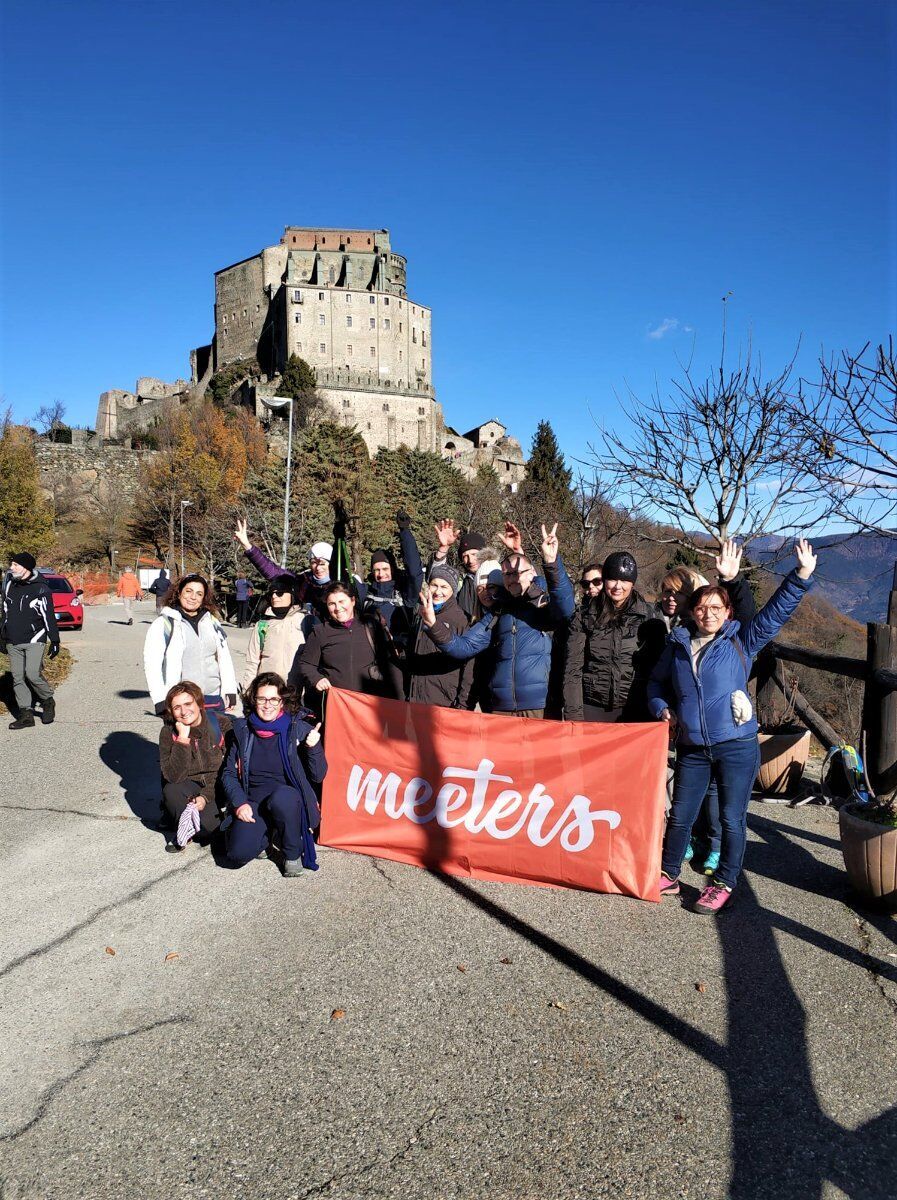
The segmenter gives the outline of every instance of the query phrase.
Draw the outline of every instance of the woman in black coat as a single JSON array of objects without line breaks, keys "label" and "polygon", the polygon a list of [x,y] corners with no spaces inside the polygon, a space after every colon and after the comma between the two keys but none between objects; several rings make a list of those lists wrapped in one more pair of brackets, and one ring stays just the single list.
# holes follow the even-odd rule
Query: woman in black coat
[{"label": "woman in black coat", "polygon": [[305,687],[307,701],[320,703],[322,693],[333,687],[400,700],[404,694],[401,673],[393,660],[389,634],[379,620],[358,615],[356,609],[356,597],[347,585],[335,582],[328,587],[324,595],[328,619],[311,630],[295,661],[290,676],[291,683],[298,682]]},{"label": "woman in black coat", "polygon": [[[443,653],[433,641],[422,621],[418,618],[412,631],[412,645],[404,661],[407,684],[407,698],[412,701],[435,706],[463,709],[467,707],[473,674],[473,662],[454,659]],[[421,593],[421,606],[432,605],[437,623],[441,623],[453,634],[462,634],[468,629],[469,621],[457,600],[458,576],[453,569],[437,562],[431,569],[428,582]]]}]

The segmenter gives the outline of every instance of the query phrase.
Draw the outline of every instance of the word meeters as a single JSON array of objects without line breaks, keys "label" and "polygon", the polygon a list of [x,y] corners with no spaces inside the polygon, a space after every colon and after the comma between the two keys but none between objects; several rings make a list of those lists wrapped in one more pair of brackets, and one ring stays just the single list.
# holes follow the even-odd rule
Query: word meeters
[{"label": "word meeters", "polygon": [[346,801],[354,813],[363,805],[364,812],[373,815],[382,802],[384,814],[393,819],[405,818],[421,826],[433,820],[446,829],[462,826],[472,835],[484,833],[498,840],[511,839],[523,831],[534,846],[544,847],[558,837],[561,848],[572,853],[586,850],[594,840],[596,822],[605,822],[611,830],[620,825],[621,815],[613,810],[592,810],[588,796],[575,794],[552,823],[558,806],[543,784],[535,783],[525,800],[522,792],[508,786],[489,797],[490,785],[514,784],[513,777],[494,773],[494,761],[484,758],[475,770],[459,767],[447,767],[441,772],[445,781],[436,793],[428,780],[417,776],[404,783],[402,777],[393,771],[385,775],[378,769],[352,765],[347,784]]}]

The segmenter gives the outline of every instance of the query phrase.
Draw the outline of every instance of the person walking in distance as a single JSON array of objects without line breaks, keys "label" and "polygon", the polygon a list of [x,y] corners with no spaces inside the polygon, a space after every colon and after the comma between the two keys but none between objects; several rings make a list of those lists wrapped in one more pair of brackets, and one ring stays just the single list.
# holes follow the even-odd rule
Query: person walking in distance
[{"label": "person walking in distance", "polygon": [[236,616],[238,628],[242,628],[247,624],[249,601],[253,590],[242,571],[237,577],[235,583]]},{"label": "person walking in distance", "polygon": [[32,694],[41,701],[41,723],[50,725],[55,719],[54,690],[41,671],[46,648],[51,659],[60,651],[60,639],[50,589],[36,570],[36,560],[30,553],[24,552],[12,556],[9,571],[4,580],[2,592],[2,619],[0,623],[0,637],[6,644],[19,716],[8,725],[12,731],[35,726]]},{"label": "person walking in distance", "polygon": [[164,567],[162,568],[158,576],[149,587],[148,590],[155,598],[156,614],[159,615],[165,604],[166,597],[171,587],[171,580]]},{"label": "person walking in distance", "polygon": [[116,589],[116,594],[123,602],[128,626],[133,625],[132,602],[136,599],[143,600],[143,592],[136,576],[130,568],[126,568],[121,572]]}]

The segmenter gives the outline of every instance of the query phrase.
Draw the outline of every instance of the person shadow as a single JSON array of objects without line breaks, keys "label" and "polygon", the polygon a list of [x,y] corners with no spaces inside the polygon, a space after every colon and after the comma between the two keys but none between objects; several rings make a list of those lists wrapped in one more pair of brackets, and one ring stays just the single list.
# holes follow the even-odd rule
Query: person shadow
[{"label": "person shadow", "polygon": [[135,732],[127,730],[117,730],[108,734],[99,751],[100,760],[118,776],[129,808],[141,821],[145,828],[162,833],[162,818],[160,773],[158,744]]}]

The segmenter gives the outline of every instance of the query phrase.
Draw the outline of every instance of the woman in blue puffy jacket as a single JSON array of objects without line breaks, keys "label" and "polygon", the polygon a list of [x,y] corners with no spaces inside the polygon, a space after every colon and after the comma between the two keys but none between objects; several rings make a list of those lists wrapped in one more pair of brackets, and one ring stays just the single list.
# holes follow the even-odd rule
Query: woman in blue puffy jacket
[{"label": "woman in blue puffy jacket", "polygon": [[662,896],[679,894],[678,875],[694,824],[711,779],[718,784],[723,833],[719,867],[693,908],[696,912],[713,915],[725,907],[740,872],[745,851],[747,806],[759,763],[758,727],[746,689],[753,657],[779,633],[810,586],[817,559],[810,544],[801,538],[795,546],[799,567],[788,575],[764,607],[744,626],[732,619],[731,599],[722,587],[710,585],[697,589],[690,599],[688,620],[672,632],[666,647],[653,672],[648,687],[649,709],[655,718],[669,721],[677,735],[677,758],[672,805],[664,840],[660,888]]}]

